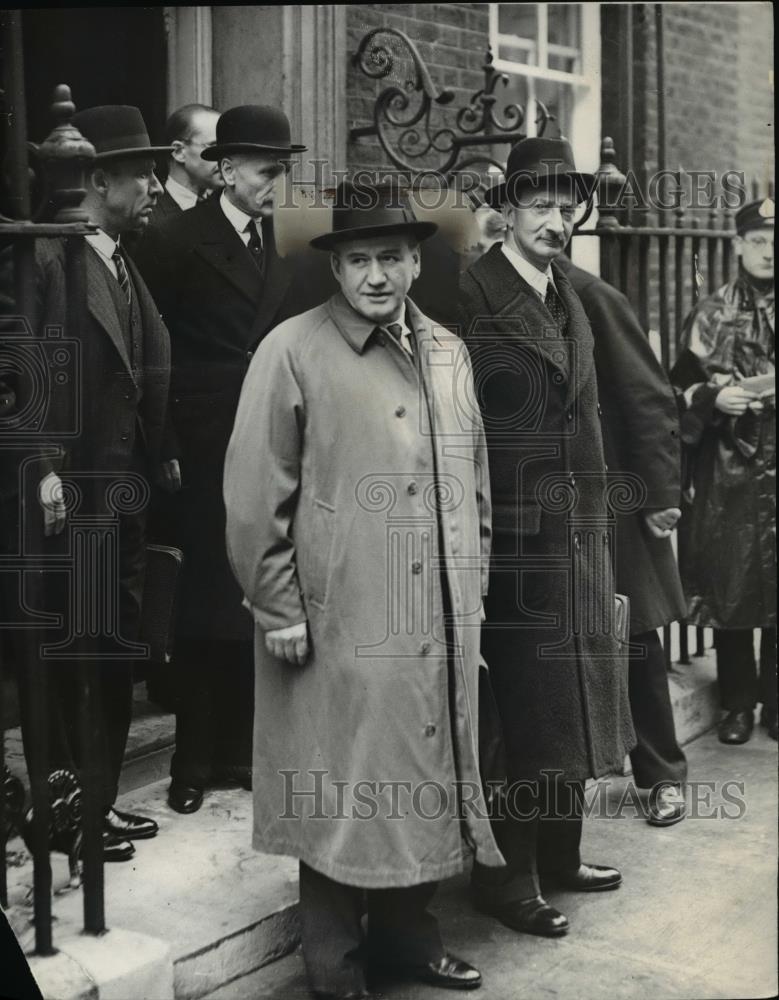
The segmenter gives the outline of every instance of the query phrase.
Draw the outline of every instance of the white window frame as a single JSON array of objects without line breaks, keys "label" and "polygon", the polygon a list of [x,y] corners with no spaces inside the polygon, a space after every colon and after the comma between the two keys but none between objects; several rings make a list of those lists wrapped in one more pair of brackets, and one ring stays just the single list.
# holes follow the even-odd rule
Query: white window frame
[{"label": "white window frame", "polygon": [[[495,3],[489,4],[489,38],[494,58],[493,65],[497,71],[526,78],[530,105],[526,110],[527,135],[535,135],[535,80],[539,79],[562,82],[571,85],[573,92],[571,123],[566,135],[574,151],[578,170],[595,173],[600,162],[601,128],[601,62],[600,3],[580,2],[581,50],[547,44],[548,28],[548,3],[535,4],[537,9],[538,45],[538,66],[499,58],[501,44],[508,42],[530,51],[532,43],[512,35],[501,35],[498,30],[498,8],[502,5]],[[573,241],[575,262],[598,274],[599,251],[597,238],[578,237]],[[548,55],[580,55],[579,72],[571,74],[547,67]],[[587,227],[595,223],[596,213],[592,214]]]}]

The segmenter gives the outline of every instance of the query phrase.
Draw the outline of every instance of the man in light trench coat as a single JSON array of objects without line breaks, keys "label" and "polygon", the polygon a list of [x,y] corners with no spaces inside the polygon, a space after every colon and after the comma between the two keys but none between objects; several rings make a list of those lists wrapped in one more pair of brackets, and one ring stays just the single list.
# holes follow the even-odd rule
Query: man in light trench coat
[{"label": "man in light trench coat", "polygon": [[[475,988],[482,982],[478,970],[445,952],[435,919],[426,910],[438,880],[463,870],[465,837],[484,866],[503,865],[489,826],[478,773],[477,688],[482,598],[488,577],[490,515],[484,439],[466,351],[458,338],[432,325],[406,295],[420,269],[419,242],[434,232],[435,224],[416,222],[403,195],[392,188],[356,189],[346,181],[336,193],[332,232],[311,242],[329,252],[340,291],[322,305],[280,325],[259,345],[243,388],[225,467],[228,552],[255,619],[256,709],[254,744],[254,845],[263,851],[299,857],[303,953],[312,990],[319,996],[364,997],[369,964],[380,963],[442,988]],[[367,909],[367,941],[362,942],[361,917]]]}]

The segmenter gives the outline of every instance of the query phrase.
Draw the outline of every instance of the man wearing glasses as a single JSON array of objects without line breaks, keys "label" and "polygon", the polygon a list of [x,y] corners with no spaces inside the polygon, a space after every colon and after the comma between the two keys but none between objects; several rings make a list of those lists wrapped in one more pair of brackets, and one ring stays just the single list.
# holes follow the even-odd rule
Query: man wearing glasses
[{"label": "man wearing glasses", "polygon": [[615,625],[615,600],[610,551],[609,481],[604,459],[591,330],[582,305],[556,261],[570,239],[576,210],[594,186],[594,176],[577,172],[569,144],[561,139],[527,138],[516,145],[509,155],[505,181],[488,191],[487,203],[502,210],[506,223],[505,242],[495,245],[467,270],[461,282],[462,333],[471,354],[475,384],[487,438],[493,511],[493,549],[482,644],[502,722],[509,786],[501,817],[494,820],[495,837],[508,866],[500,870],[474,865],[472,885],[475,906],[516,931],[554,937],[568,932],[568,918],[545,901],[546,887],[589,892],[616,889],[622,881],[618,869],[582,863],[579,850],[582,831],[584,781],[618,770],[635,740],[628,701],[626,656]]},{"label": "man wearing glasses", "polygon": [[[718,731],[720,742],[743,745],[752,735],[756,702],[762,701],[761,723],[772,739],[777,740],[776,639],[775,448],[774,200],[767,197],[744,205],[736,215],[735,249],[740,261],[737,277],[700,302],[687,319],[671,381],[683,393],[682,439],[687,448],[689,472],[679,539],[680,569],[688,605],[689,623],[714,629],[720,702],[724,713]],[[759,676],[756,667],[753,630],[761,628]]]},{"label": "man wearing glasses", "polygon": [[177,730],[168,801],[173,809],[186,813],[198,810],[207,784],[228,780],[250,789],[253,709],[253,623],[228,563],[225,545],[225,514],[221,488],[224,460],[243,380],[254,350],[270,328],[306,306],[292,290],[292,267],[276,253],[273,231],[275,181],[286,169],[291,157],[306,147],[291,143],[289,121],[279,109],[248,104],[228,110],[216,122],[216,142],[200,150],[204,163],[217,165],[225,184],[222,192],[169,219],[141,240],[138,264],[171,331],[172,355],[171,393],[165,458],[181,463],[170,479],[169,509],[161,518],[168,526],[165,539],[158,532],[156,540],[180,547],[184,557],[178,600],[174,662]]}]

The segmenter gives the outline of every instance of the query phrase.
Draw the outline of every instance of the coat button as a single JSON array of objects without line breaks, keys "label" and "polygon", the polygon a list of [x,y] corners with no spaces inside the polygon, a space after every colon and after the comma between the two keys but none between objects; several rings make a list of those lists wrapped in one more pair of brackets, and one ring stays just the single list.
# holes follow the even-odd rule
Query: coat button
[{"label": "coat button", "polygon": [[430,651],[432,647],[430,641],[423,641],[420,647],[420,651],[423,655],[427,655]]},{"label": "coat button", "polygon": [[566,417],[569,422],[573,420],[573,412],[571,408],[569,408],[566,413]]},{"label": "coat button", "polygon": [[127,442],[129,439],[129,435],[127,434],[122,434],[120,440],[123,442]]},{"label": "coat button", "polygon": [[577,551],[579,551],[581,547],[581,542],[580,537],[577,532],[574,536],[574,546]]},{"label": "coat button", "polygon": [[574,473],[571,472],[569,475],[569,482],[572,486],[575,485],[575,477]]},{"label": "coat button", "polygon": [[406,408],[402,404],[395,409],[395,415],[400,418],[404,417],[406,413]]},{"label": "coat button", "polygon": [[426,737],[433,737],[436,733],[436,725],[430,723],[425,726],[424,733]]},{"label": "coat button", "polygon": [[597,412],[599,417],[602,416],[602,410],[601,405],[599,402],[597,405]]},{"label": "coat button", "polygon": [[416,575],[420,574],[422,570],[422,565],[421,561],[415,560],[417,561],[412,562],[411,567],[412,573]]},{"label": "coat button", "polygon": [[252,350],[248,350],[246,353],[247,360],[251,360],[254,352]]},{"label": "coat button", "polygon": [[417,482],[413,481],[408,484],[407,489],[407,493],[412,496],[417,494],[418,490]]}]

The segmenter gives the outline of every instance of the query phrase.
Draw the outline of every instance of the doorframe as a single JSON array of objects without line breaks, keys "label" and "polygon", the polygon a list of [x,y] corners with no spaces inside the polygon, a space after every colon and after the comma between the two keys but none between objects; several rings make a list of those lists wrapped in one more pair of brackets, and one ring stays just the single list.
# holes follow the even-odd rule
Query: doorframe
[{"label": "doorframe", "polygon": [[213,68],[212,13],[210,6],[192,6],[170,7],[164,8],[164,19],[168,48],[167,73],[167,114],[188,103],[199,103],[211,106],[213,102]]}]

